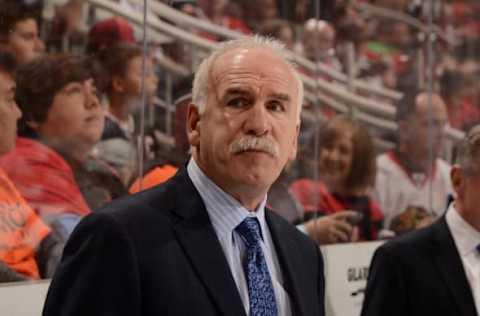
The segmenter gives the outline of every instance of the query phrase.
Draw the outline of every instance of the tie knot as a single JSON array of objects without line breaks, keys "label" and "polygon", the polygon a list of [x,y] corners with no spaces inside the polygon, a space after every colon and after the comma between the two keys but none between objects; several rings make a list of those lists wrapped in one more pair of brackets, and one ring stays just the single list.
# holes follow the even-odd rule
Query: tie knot
[{"label": "tie knot", "polygon": [[480,244],[479,244],[475,247],[477,252],[480,253]]},{"label": "tie knot", "polygon": [[259,242],[262,237],[260,225],[257,218],[253,217],[247,217],[237,226],[235,230],[241,235],[248,247],[249,246],[253,246],[259,243]]}]

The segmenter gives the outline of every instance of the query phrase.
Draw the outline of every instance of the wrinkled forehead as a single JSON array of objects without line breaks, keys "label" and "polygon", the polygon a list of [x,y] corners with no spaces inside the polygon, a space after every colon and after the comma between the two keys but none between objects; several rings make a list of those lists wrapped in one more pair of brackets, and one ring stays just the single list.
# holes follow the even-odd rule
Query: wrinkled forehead
[{"label": "wrinkled forehead", "polygon": [[295,79],[293,66],[290,65],[274,52],[270,49],[266,48],[238,48],[226,52],[216,58],[214,62],[210,76],[211,82],[215,88],[222,84],[230,82],[234,80],[251,79],[256,79],[261,82],[269,82],[273,83],[279,87],[298,93],[298,84]]}]

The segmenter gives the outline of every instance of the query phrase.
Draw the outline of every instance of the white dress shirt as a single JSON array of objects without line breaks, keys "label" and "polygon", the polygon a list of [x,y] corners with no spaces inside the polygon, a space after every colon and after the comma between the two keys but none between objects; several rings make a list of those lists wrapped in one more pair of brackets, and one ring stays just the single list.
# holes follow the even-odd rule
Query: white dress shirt
[{"label": "white dress shirt", "polygon": [[446,215],[446,222],[451,232],[465,271],[467,279],[470,285],[474,299],[477,312],[480,311],[480,255],[476,248],[480,243],[480,232],[478,231],[463,219],[454,207],[454,203],[451,203]]},{"label": "white dress shirt", "polygon": [[276,252],[270,232],[265,220],[265,206],[267,198],[266,196],[255,212],[250,212],[244,207],[234,198],[220,188],[207,177],[192,158],[188,163],[187,170],[188,174],[201,197],[204,203],[211,222],[221,245],[234,279],[247,315],[249,315],[249,299],[247,283],[242,263],[246,256],[246,249],[242,239],[235,229],[247,216],[256,217],[259,221],[263,237],[261,244],[262,249],[272,281],[275,295],[278,313],[279,316],[291,316],[291,304],[289,296],[285,290],[283,284],[283,279]]}]

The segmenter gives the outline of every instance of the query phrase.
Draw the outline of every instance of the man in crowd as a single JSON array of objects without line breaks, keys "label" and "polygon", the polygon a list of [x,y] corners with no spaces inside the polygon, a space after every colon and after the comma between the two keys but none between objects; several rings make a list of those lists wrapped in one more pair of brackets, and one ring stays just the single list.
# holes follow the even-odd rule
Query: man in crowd
[{"label": "man in crowd", "polygon": [[302,45],[303,55],[308,59],[315,62],[321,62],[328,66],[337,70],[341,70],[342,67],[340,62],[336,56],[335,48],[336,42],[336,32],[333,26],[329,22],[311,18],[304,23],[304,30],[302,36]]},{"label": "man in crowd", "polygon": [[38,13],[33,9],[24,4],[23,1],[11,0],[0,1],[0,47],[12,53],[15,58],[18,66],[29,62],[43,54],[45,50],[45,46],[42,40],[39,36],[38,20]]},{"label": "man in crowd", "polygon": [[455,201],[449,206],[447,214],[428,227],[400,237],[380,247],[375,254],[372,264],[363,308],[362,316],[439,315],[452,315],[475,316],[480,309],[480,282],[478,273],[480,261],[479,251],[480,229],[480,213],[478,207],[480,203],[480,126],[476,125],[459,146],[455,164],[451,172],[451,179],[456,195]]},{"label": "man in crowd", "polygon": [[[51,277],[63,247],[48,227],[25,201],[3,169],[0,168],[0,282],[8,282],[20,280],[37,279],[41,277]],[[17,121],[21,117],[21,113],[15,101],[15,84],[12,74],[15,65],[13,57],[0,49],[0,157],[4,155],[14,147],[17,131]]]},{"label": "man in crowd", "polygon": [[435,217],[442,215],[446,211],[448,195],[452,193],[452,189],[449,175],[450,167],[447,163],[438,157],[442,148],[444,137],[444,131],[447,120],[446,106],[441,98],[434,93],[431,97],[431,107],[428,93],[414,91],[406,93],[397,107],[398,141],[395,149],[377,157],[377,176],[375,188],[376,198],[385,217],[384,227],[389,228],[393,220],[411,207],[422,208]]},{"label": "man in crowd", "polygon": [[44,315],[272,315],[324,315],[324,291],[323,262],[317,246],[307,237],[265,207],[267,192],[288,161],[295,159],[303,93],[303,86],[296,71],[286,60],[280,43],[260,37],[253,37],[225,43],[200,65],[194,80],[192,101],[187,114],[188,139],[192,150],[192,159],[171,180],[150,190],[114,202],[105,209],[86,218],[77,228],[65,249],[63,260],[51,285],[44,310]]}]

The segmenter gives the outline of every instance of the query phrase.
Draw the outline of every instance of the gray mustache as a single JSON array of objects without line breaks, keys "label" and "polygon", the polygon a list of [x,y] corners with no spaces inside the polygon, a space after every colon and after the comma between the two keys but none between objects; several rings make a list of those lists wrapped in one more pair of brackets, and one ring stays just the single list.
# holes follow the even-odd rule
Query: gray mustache
[{"label": "gray mustache", "polygon": [[265,152],[275,157],[279,157],[279,149],[277,144],[270,140],[264,137],[257,137],[252,136],[248,137],[243,137],[233,142],[230,147],[230,152],[234,154],[246,151],[253,150]]}]

